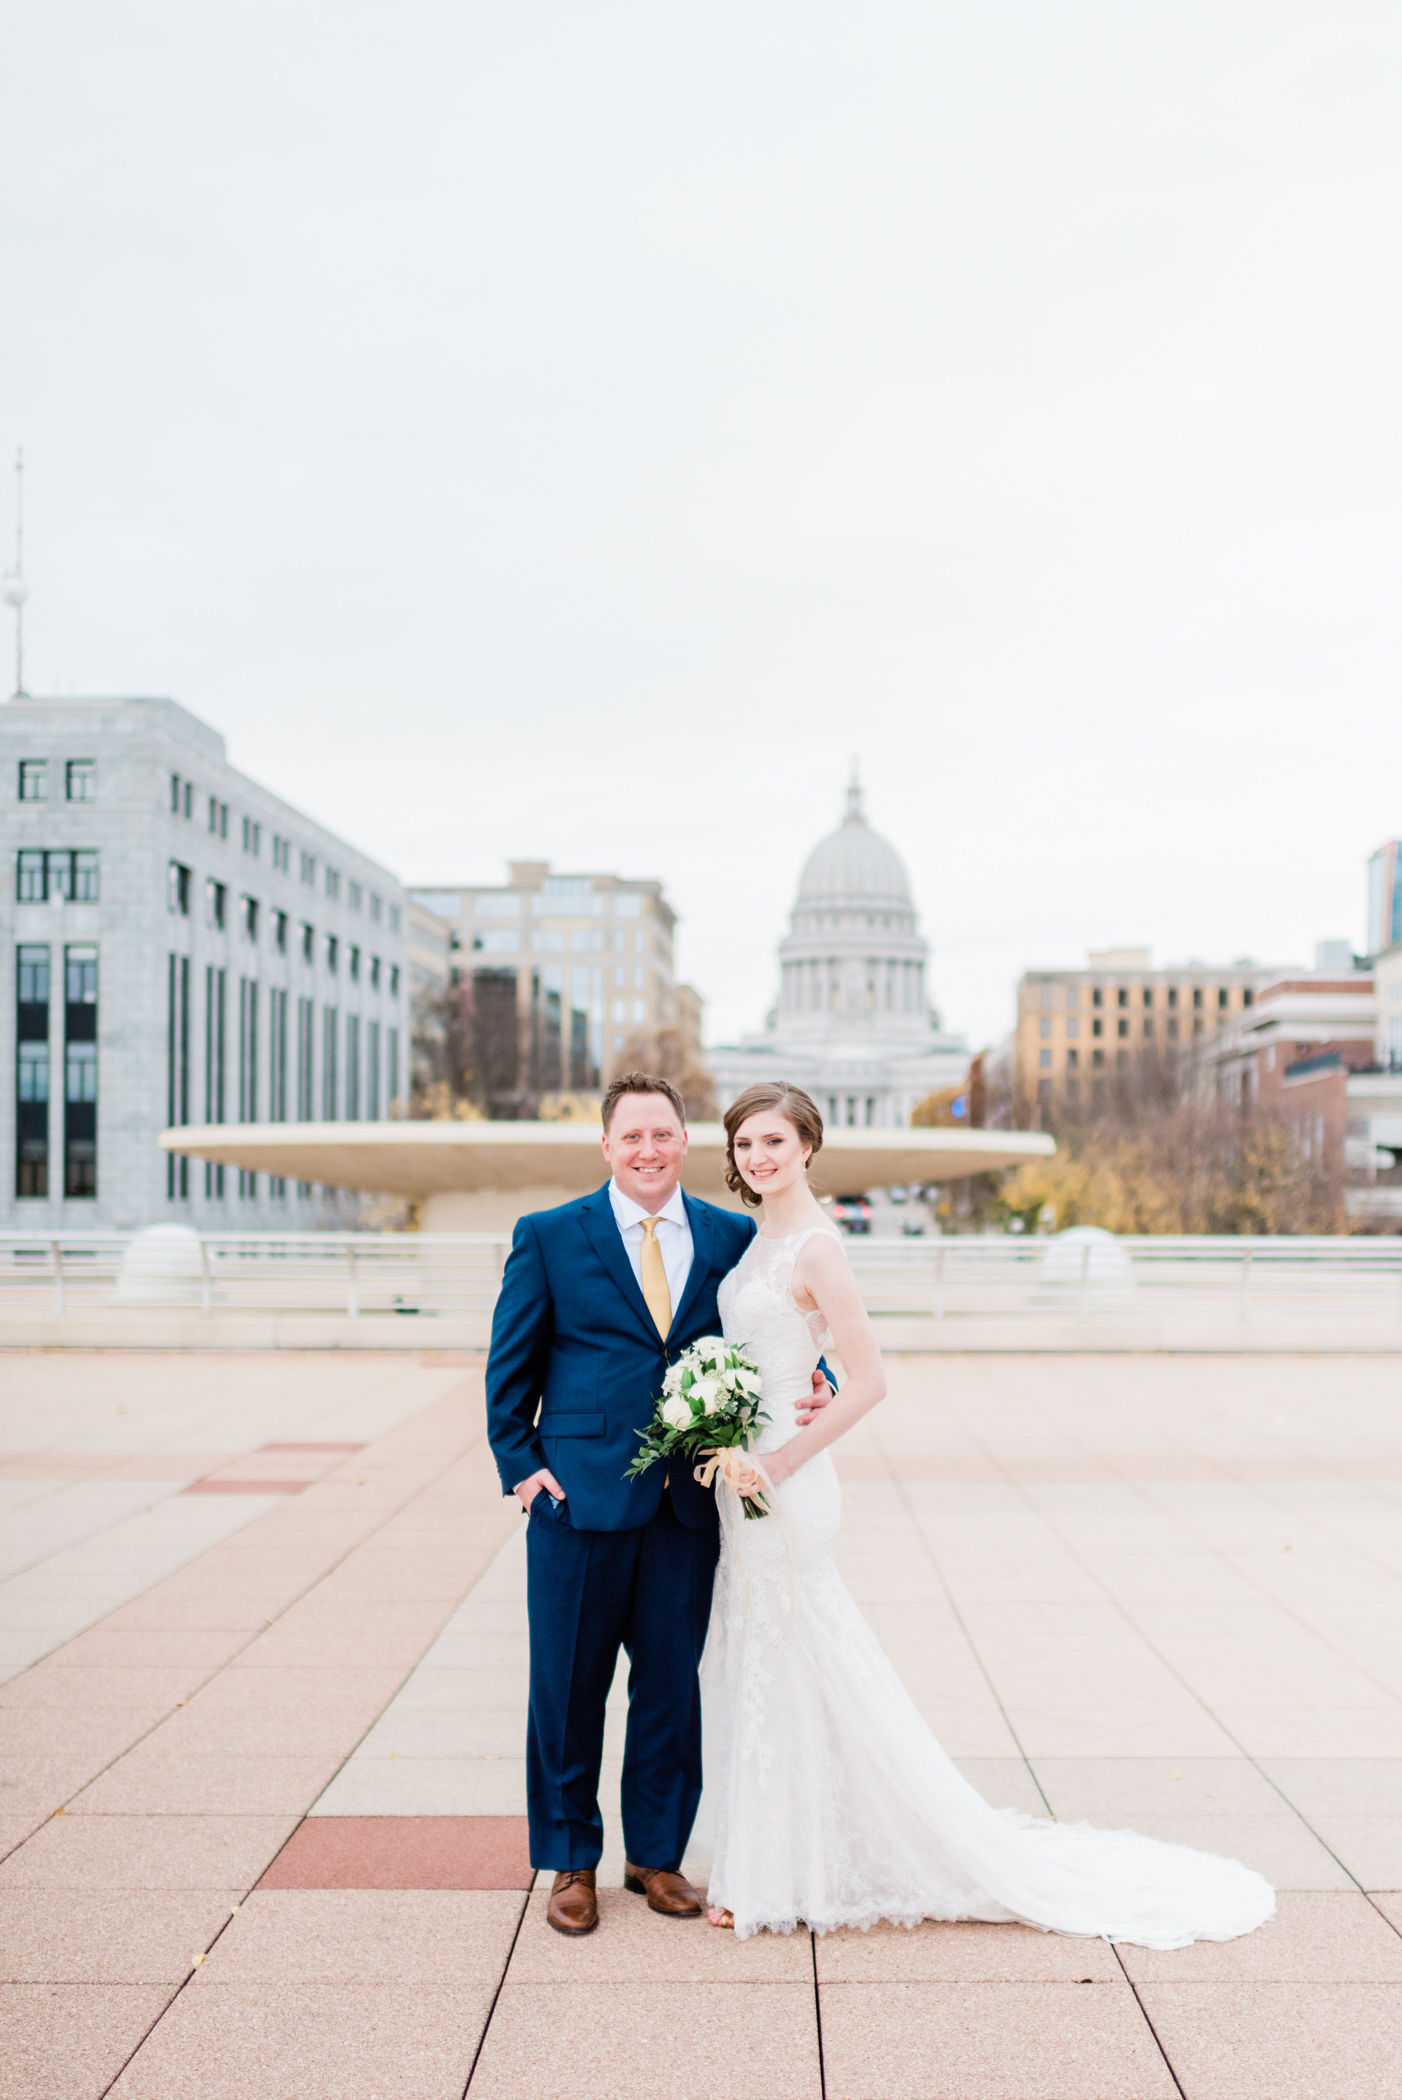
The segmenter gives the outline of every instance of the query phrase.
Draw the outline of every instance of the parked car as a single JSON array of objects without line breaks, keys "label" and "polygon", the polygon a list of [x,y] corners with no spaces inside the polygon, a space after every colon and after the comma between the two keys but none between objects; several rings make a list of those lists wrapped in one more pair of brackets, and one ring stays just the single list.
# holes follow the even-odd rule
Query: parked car
[{"label": "parked car", "polygon": [[923,1215],[916,1213],[903,1217],[901,1223],[901,1232],[903,1236],[923,1236],[926,1231],[926,1224]]},{"label": "parked car", "polygon": [[832,1217],[842,1230],[853,1234],[869,1234],[871,1229],[871,1206],[864,1194],[840,1196],[836,1198],[832,1207]]}]

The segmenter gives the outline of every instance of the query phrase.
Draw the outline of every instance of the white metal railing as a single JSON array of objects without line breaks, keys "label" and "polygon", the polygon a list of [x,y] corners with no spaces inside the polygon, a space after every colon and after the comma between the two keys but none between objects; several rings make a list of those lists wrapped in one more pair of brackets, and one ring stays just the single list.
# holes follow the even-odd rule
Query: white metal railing
[{"label": "white metal railing", "polygon": [[[1169,1320],[1241,1325],[1269,1321],[1371,1325],[1402,1322],[1402,1238],[1147,1237],[1083,1241],[995,1235],[848,1239],[849,1254],[872,1314],[956,1321],[975,1319],[1111,1322]],[[192,1313],[330,1314],[355,1318],[434,1318],[491,1312],[510,1240],[506,1236],[383,1233],[203,1234],[155,1250],[132,1235],[0,1234],[0,1314],[183,1310]]]}]

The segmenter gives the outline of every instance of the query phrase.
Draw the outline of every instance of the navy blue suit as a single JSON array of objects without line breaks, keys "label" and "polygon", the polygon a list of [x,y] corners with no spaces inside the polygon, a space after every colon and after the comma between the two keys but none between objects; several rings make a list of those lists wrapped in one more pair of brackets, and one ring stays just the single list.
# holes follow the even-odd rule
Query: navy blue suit
[{"label": "navy blue suit", "polygon": [[527,1545],[532,1680],[527,1752],[531,1858],[537,1869],[593,1868],[602,1853],[602,1823],[597,1800],[606,1700],[621,1645],[630,1657],[629,1714],[622,1784],[622,1809],[628,1858],[639,1867],[679,1869],[701,1794],[701,1734],[697,1669],[706,1634],[719,1540],[715,1501],[684,1466],[672,1470],[666,1491],[661,1464],[632,1480],[623,1477],[654,1410],[668,1364],[700,1337],[719,1332],[717,1284],[741,1257],[756,1228],[752,1219],[683,1196],[694,1248],[690,1274],[664,1344],[631,1267],[605,1186],[591,1196],[518,1221],[495,1312],[487,1374],[489,1437],[504,1491],[546,1466],[566,1492],[562,1504],[542,1490],[531,1503]]}]

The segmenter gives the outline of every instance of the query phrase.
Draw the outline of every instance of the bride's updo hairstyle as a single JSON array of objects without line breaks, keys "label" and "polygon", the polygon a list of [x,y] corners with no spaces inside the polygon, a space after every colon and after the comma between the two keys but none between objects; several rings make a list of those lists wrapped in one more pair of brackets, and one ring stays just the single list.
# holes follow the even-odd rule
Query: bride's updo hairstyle
[{"label": "bride's updo hairstyle", "polygon": [[809,1166],[822,1147],[824,1128],[822,1116],[812,1097],[803,1090],[784,1082],[762,1082],[751,1086],[741,1093],[725,1112],[723,1120],[727,1142],[725,1183],[747,1207],[759,1207],[762,1199],[745,1182],[736,1164],[734,1147],[737,1131],[752,1116],[773,1109],[789,1121],[804,1144],[810,1147]]}]

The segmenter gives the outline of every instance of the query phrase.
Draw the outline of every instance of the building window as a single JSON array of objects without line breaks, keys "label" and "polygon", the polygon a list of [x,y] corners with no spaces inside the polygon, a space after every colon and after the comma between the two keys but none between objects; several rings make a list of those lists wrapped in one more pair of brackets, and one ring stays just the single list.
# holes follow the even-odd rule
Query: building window
[{"label": "building window", "polygon": [[179,816],[181,807],[181,776],[173,773],[170,777],[170,812]]},{"label": "building window", "polygon": [[1120,1039],[1128,1038],[1129,1030],[1129,1025],[1128,1020],[1121,1018],[1117,1024],[1117,1033]]},{"label": "building window", "polygon": [[379,1022],[373,1020],[366,1023],[366,1078],[365,1112],[368,1120],[378,1120],[380,1115],[380,1052],[381,1030]]},{"label": "building window", "polygon": [[390,997],[397,999],[399,995],[400,979],[400,970],[397,964],[390,967]]},{"label": "building window", "polygon": [[1092,1054],[1092,1062],[1093,1068],[1103,1068],[1105,1061],[1105,1053],[1103,1049],[1099,1048],[1094,1048]]},{"label": "building window", "polygon": [[1172,1040],[1177,1040],[1179,1031],[1179,1024],[1177,1015],[1170,1015],[1167,1024],[1167,1035]]},{"label": "building window", "polygon": [[382,901],[378,893],[371,893],[369,900],[369,915],[371,922],[377,924],[381,923],[382,907]]},{"label": "building window", "polygon": [[186,866],[173,860],[168,863],[168,909],[175,914],[188,917],[190,912],[190,897],[193,872]]},{"label": "building window", "polygon": [[1195,1016],[1193,1022],[1193,1033],[1195,1036],[1203,1034],[1204,1023],[1201,1016]]},{"label": "building window", "polygon": [[48,945],[20,944],[17,951],[16,1009],[16,1121],[15,1190],[17,1198],[48,1196],[49,1039],[50,951]]},{"label": "building window", "polygon": [[98,951],[94,945],[69,945],[65,952],[65,1076],[64,1193],[67,1198],[88,1199],[97,1196],[98,1006]]},{"label": "building window", "polygon": [[379,990],[381,965],[379,956],[372,956],[370,964],[369,981],[372,990]]},{"label": "building window", "polygon": [[89,759],[77,759],[66,762],[66,799],[71,802],[93,802],[96,798],[96,761]]},{"label": "building window", "polygon": [[258,900],[245,894],[240,896],[239,905],[239,919],[241,936],[247,941],[256,943],[258,935],[259,905]]},{"label": "building window", "polygon": [[1117,1003],[1120,1008],[1124,1008],[1128,1006],[1129,1002],[1129,993],[1127,988],[1119,987],[1117,993]]},{"label": "building window", "polygon": [[1243,1007],[1249,1008],[1254,1006],[1254,988],[1250,986],[1243,987],[1242,998]]},{"label": "building window", "polygon": [[288,1061],[287,994],[285,990],[274,988],[269,993],[269,1121],[285,1123],[288,1119],[287,1065]]},{"label": "building window", "polygon": [[1043,1009],[1051,1008],[1052,1002],[1052,985],[1048,982],[1041,985],[1040,992],[1040,1003]]},{"label": "building window", "polygon": [[206,921],[209,926],[221,930],[225,929],[227,912],[227,886],[207,877],[205,887],[206,909]]},{"label": "building window", "polygon": [[1145,1016],[1143,1023],[1143,1034],[1146,1039],[1152,1039],[1154,1035],[1154,1021],[1152,1017]]},{"label": "building window", "polygon": [[296,1078],[296,1115],[298,1121],[311,1121],[314,1113],[313,1073],[314,1055],[314,1015],[313,1000],[299,996],[297,1006]]},{"label": "building window", "polygon": [[18,799],[22,802],[46,802],[48,798],[48,764],[46,760],[20,760],[18,772]]},{"label": "building window", "polygon": [[288,951],[288,914],[276,910],[273,914],[273,939],[276,952],[285,956]]},{"label": "building window", "polygon": [[301,956],[304,963],[310,965],[314,964],[314,948],[315,936],[314,929],[310,923],[302,922],[300,932],[300,942]]},{"label": "building window", "polygon": [[325,892],[328,898],[334,900],[339,898],[340,888],[340,873],[328,866],[325,871]]},{"label": "building window", "polygon": [[1095,987],[1092,991],[1092,1004],[1094,1008],[1101,1008],[1103,1005],[1103,991],[1101,987]]},{"label": "building window", "polygon": [[358,982],[360,977],[361,952],[359,946],[351,945],[348,949],[348,973],[351,981]]},{"label": "building window", "polygon": [[349,909],[359,913],[362,909],[363,895],[361,883],[354,881],[349,881],[347,887],[347,900]]},{"label": "building window", "polygon": [[1068,1071],[1076,1069],[1078,1065],[1078,1049],[1069,1047],[1066,1054],[1066,1066]]},{"label": "building window", "polygon": [[1079,1019],[1073,1015],[1068,1017],[1066,1024],[1066,1031],[1068,1039],[1073,1039],[1078,1036],[1079,1028]]},{"label": "building window", "polygon": [[1043,1017],[1039,1024],[1039,1034],[1044,1039],[1050,1038],[1052,1033],[1052,1023],[1050,1019]]},{"label": "building window", "polygon": [[273,865],[282,872],[290,873],[291,863],[291,845],[289,840],[274,833],[271,844]]},{"label": "building window", "polygon": [[1044,1070],[1050,1070],[1052,1062],[1052,1054],[1050,1050],[1044,1049],[1039,1052],[1039,1067]]},{"label": "building window", "polygon": [[621,917],[633,917],[641,915],[642,905],[641,893],[629,892],[620,892],[615,894],[613,907],[615,915]]},{"label": "building window", "polygon": [[390,1027],[386,1032],[386,1060],[385,1079],[386,1097],[391,1111],[396,1104],[399,1096],[399,1029]]},{"label": "building window", "polygon": [[1142,996],[1142,1003],[1145,1008],[1151,1008],[1154,1003],[1154,995],[1153,988],[1149,986],[1144,986]]},{"label": "building window", "polygon": [[646,1023],[647,1017],[647,1002],[643,999],[635,999],[632,1003],[633,1021],[635,1025],[642,1025]]},{"label": "building window", "polygon": [[323,1011],[322,1106],[322,1120],[329,1122],[337,1120],[338,1034],[338,1009],[326,1006]]},{"label": "building window", "polygon": [[621,1023],[626,1021],[627,1007],[627,1000],[615,999],[613,1003],[613,1010],[612,1017],[615,1023]]},{"label": "building window", "polygon": [[19,903],[43,902],[56,898],[68,901],[95,902],[99,895],[99,865],[97,849],[24,849],[17,855],[16,898]]},{"label": "building window", "polygon": [[[210,964],[205,971],[204,1103],[205,1121],[210,1124],[222,1124],[225,1116],[226,1042],[226,970]],[[224,1166],[205,1162],[205,1195],[207,1199],[222,1199],[225,1193]]]},{"label": "building window", "polygon": [[1179,1001],[1179,991],[1177,986],[1168,987],[1167,1002],[1170,1009],[1177,1008]]},{"label": "building window", "polygon": [[317,864],[315,856],[303,850],[300,854],[300,878],[305,885],[314,885],[315,881]]},{"label": "building window", "polygon": [[245,815],[242,819],[242,842],[243,850],[255,857],[259,856],[261,847],[261,824]]},{"label": "building window", "polygon": [[[189,1011],[190,965],[188,958],[171,953],[168,957],[167,992],[167,1124],[173,1128],[188,1125],[190,1118],[190,1015]],[[167,1199],[187,1198],[189,1194],[189,1159],[172,1153],[167,1155]]]},{"label": "building window", "polygon": [[1193,997],[1192,1001],[1194,1009],[1200,1009],[1203,1005],[1203,991],[1201,987],[1195,987],[1193,990]]},{"label": "building window", "polygon": [[347,1015],[345,1031],[345,1114],[348,1121],[359,1121],[360,1103],[360,1022],[356,1015]]},{"label": "building window", "polygon": [[1217,1002],[1219,1009],[1226,1009],[1229,1004],[1229,991],[1227,987],[1218,987]]},{"label": "building window", "polygon": [[[251,1123],[257,1121],[258,1075],[258,1022],[259,986],[257,980],[241,976],[239,983],[239,1019],[237,1116],[240,1123]],[[245,1183],[255,1178],[240,1172],[240,1195],[252,1193]]]},{"label": "building window", "polygon": [[339,944],[336,936],[327,934],[325,944],[325,958],[327,971],[334,974],[338,971],[339,951]]},{"label": "building window", "polygon": [[1094,1037],[1102,1037],[1104,1025],[1102,1018],[1094,1017],[1092,1023],[1092,1033]]},{"label": "building window", "polygon": [[388,925],[391,933],[398,934],[401,930],[402,914],[399,905],[390,905],[388,916]]}]

